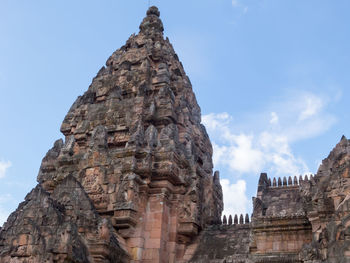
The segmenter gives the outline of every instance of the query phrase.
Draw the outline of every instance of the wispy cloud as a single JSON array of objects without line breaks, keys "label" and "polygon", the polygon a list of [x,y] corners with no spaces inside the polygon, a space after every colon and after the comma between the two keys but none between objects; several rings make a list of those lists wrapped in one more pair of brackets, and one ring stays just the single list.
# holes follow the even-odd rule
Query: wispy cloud
[{"label": "wispy cloud", "polygon": [[225,200],[223,215],[227,216],[231,214],[233,217],[235,214],[246,213],[247,211],[247,207],[249,203],[248,199],[246,195],[246,181],[242,180],[239,180],[235,183],[231,184],[229,180],[227,179],[223,179],[219,181],[221,182],[224,198],[224,202]]},{"label": "wispy cloud", "polygon": [[[231,122],[232,117],[225,113],[220,115],[212,114],[203,116],[203,122],[208,129],[209,134],[211,135],[214,153],[213,160],[215,166],[226,166],[236,174],[243,174],[247,173],[254,174],[258,174],[263,170],[268,170],[276,174],[288,174],[293,175],[301,173],[308,172],[307,166],[302,160],[295,157],[292,152],[289,145],[288,139],[285,135],[272,132],[268,130],[255,133],[246,133],[242,132],[236,134]],[[227,119],[222,119],[223,116],[227,116]],[[223,120],[219,126],[220,120]]]},{"label": "wispy cloud", "polygon": [[240,0],[232,0],[231,3],[232,3],[232,7],[239,9],[244,13],[242,14],[246,14],[248,11],[248,6],[247,6],[243,4],[242,3]]},{"label": "wispy cloud", "polygon": [[271,116],[270,123],[273,124],[277,124],[279,119],[277,113],[275,112],[271,112]]},{"label": "wispy cloud", "polygon": [[6,173],[8,168],[10,168],[12,164],[11,163],[10,161],[0,161],[0,179],[4,177],[5,177]]},{"label": "wispy cloud", "polygon": [[232,6],[234,7],[238,7],[239,5],[239,4],[238,0],[232,0]]},{"label": "wispy cloud", "polygon": [[310,118],[314,116],[319,113],[323,106],[323,100],[320,98],[311,94],[310,95],[304,98],[305,105],[299,116],[299,120],[305,120]]},{"label": "wispy cloud", "polygon": [[[263,113],[256,113],[251,123],[237,123],[229,113],[221,113],[217,114],[213,113],[203,116],[203,123],[207,128],[213,143],[214,154],[213,158],[215,166],[224,165],[237,174],[252,173],[257,175],[262,171],[269,171],[276,175],[295,175],[309,172],[307,164],[299,157],[295,156],[291,148],[291,143],[308,138],[314,137],[328,130],[336,121],[335,117],[325,111],[328,102],[324,97],[315,94],[303,92],[296,96],[273,106],[274,110]],[[235,129],[241,126],[245,126],[245,129]]]},{"label": "wispy cloud", "polygon": [[310,173],[308,165],[301,157],[295,155],[292,150],[292,143],[317,136],[328,130],[336,121],[335,117],[326,111],[330,100],[323,96],[307,92],[301,92],[274,104],[268,110],[252,113],[249,118],[237,119],[227,113],[211,113],[203,116],[202,121],[207,129],[213,145],[213,160],[215,169],[228,168],[235,177],[221,180],[224,194],[224,214],[246,213],[249,202],[246,193],[246,182],[241,179],[241,175],[259,175],[263,170],[275,176],[296,175]]}]

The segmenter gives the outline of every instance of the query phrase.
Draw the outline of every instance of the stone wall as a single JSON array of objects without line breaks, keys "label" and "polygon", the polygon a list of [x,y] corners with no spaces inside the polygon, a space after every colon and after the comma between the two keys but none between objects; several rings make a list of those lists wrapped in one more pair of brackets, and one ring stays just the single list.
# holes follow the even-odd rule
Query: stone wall
[{"label": "stone wall", "polygon": [[302,199],[299,188],[299,183],[306,183],[309,181],[307,177],[298,179],[296,177],[292,178],[279,178],[271,180],[265,173],[261,173],[259,181],[257,195],[253,200],[254,208],[250,223],[249,216],[237,215],[228,217],[224,216],[222,224],[211,226],[203,231],[195,244],[187,254],[191,254],[194,249],[192,262],[301,262],[299,254],[304,244],[310,243],[312,239],[312,228],[304,210]]},{"label": "stone wall", "polygon": [[[257,194],[253,199],[253,215],[249,224],[239,225],[238,222],[243,222],[243,214],[240,221],[237,216],[233,217],[223,218],[223,225],[212,226],[203,231],[192,250],[187,254],[193,254],[192,262],[264,262],[345,263],[350,263],[350,141],[343,136],[341,140],[322,163],[316,175],[302,177],[269,179],[265,173],[261,174],[259,180]],[[237,243],[231,243],[234,239]],[[237,246],[238,243],[243,246]]]},{"label": "stone wall", "polygon": [[[213,225],[205,229],[200,235],[197,241],[198,243],[194,253],[190,261],[188,262],[199,263],[206,262],[210,263],[223,262],[230,263],[228,262],[242,263],[248,261],[251,226],[249,223],[235,223],[231,225],[227,224],[217,225]],[[187,251],[186,255],[190,258],[193,247],[191,251]]]},{"label": "stone wall", "polygon": [[304,243],[305,244],[311,242],[312,233],[311,232],[311,225],[305,213],[299,189],[299,182],[295,176],[294,179],[285,177],[271,180],[265,173],[261,173],[258,185],[257,197],[253,199],[252,236],[252,240],[250,246],[251,257],[254,262],[298,262],[298,255]]}]

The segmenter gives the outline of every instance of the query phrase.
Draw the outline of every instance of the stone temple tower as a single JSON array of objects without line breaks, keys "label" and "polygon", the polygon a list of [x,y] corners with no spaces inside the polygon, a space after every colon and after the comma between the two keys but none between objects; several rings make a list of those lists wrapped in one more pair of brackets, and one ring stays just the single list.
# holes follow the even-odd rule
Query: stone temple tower
[{"label": "stone temple tower", "polygon": [[158,8],[150,7],[140,26],[140,32],[130,37],[126,44],[112,54],[93,80],[87,91],[75,101],[62,123],[61,130],[65,138],[55,142],[54,146],[43,159],[38,176],[38,185],[11,216],[0,232],[0,262],[42,262],[181,262],[189,245],[205,226],[219,221],[223,207],[222,194],[218,172],[213,175],[212,147],[205,128],[201,123],[201,113],[189,80],[179,59],[168,39],[163,37],[163,26]]}]

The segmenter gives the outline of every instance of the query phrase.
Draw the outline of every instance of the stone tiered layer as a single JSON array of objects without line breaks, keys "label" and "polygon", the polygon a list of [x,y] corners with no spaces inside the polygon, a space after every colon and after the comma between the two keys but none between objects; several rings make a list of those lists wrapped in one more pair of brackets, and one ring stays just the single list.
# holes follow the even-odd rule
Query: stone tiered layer
[{"label": "stone tiered layer", "polygon": [[118,235],[108,220],[102,218],[95,209],[91,201],[86,194],[80,183],[76,181],[74,177],[69,175],[62,180],[55,188],[51,194],[45,191],[40,184],[33,189],[26,197],[24,202],[20,204],[17,210],[11,214],[0,233],[0,263],[21,262],[35,263],[50,262],[128,262],[128,256],[120,244]]},{"label": "stone tiered layer", "polygon": [[[212,148],[209,138],[204,127],[201,123],[201,113],[189,80],[178,57],[168,39],[164,39],[163,28],[157,7],[151,7],[141,24],[139,34],[131,36],[124,46],[115,51],[98,73],[87,91],[75,101],[62,123],[61,130],[65,137],[64,141],[58,140],[43,160],[38,177],[39,187],[32,193],[43,192],[48,200],[55,200],[63,210],[66,204],[60,199],[55,199],[57,188],[69,178],[74,178],[81,186],[81,190],[91,202],[91,207],[85,207],[87,214],[91,211],[110,222],[120,236],[120,242],[124,243],[132,262],[172,262],[183,257],[186,248],[204,227],[220,220],[223,205],[221,188],[218,173],[213,175]],[[57,253],[60,253],[60,244],[66,242],[67,249],[73,250],[74,245],[58,234],[55,241]],[[1,232],[0,237],[8,242],[14,230],[9,226]],[[85,259],[96,254],[93,247],[85,245]],[[45,205],[46,199],[36,204],[37,195],[29,198],[40,208]],[[48,234],[44,233],[39,237],[35,236],[39,243],[47,239]],[[56,215],[57,208],[53,205],[46,213]],[[82,234],[78,230],[72,236],[80,241]],[[75,224],[76,217],[70,220],[62,215],[68,223]],[[26,250],[26,256],[32,256],[32,250]],[[20,212],[13,216],[22,220]],[[90,230],[94,233],[98,230],[91,226]],[[39,221],[35,216],[31,221]],[[20,246],[18,242],[12,246]],[[5,252],[6,256],[13,252]]]},{"label": "stone tiered layer", "polygon": [[303,249],[300,254],[300,258],[306,263],[325,262],[350,262],[350,165],[350,141],[343,136],[341,140],[331,152],[327,158],[323,160],[315,177],[308,181],[304,181],[301,185],[301,194],[303,199],[303,203],[307,216],[311,223],[312,227],[312,242],[304,245]]}]

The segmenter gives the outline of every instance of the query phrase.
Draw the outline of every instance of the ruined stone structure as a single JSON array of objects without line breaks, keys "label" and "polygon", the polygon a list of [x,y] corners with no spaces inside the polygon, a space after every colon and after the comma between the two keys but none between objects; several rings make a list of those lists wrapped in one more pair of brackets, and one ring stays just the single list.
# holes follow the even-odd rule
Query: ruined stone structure
[{"label": "ruined stone structure", "polygon": [[191,247],[192,252],[189,262],[232,262],[263,263],[267,262],[314,263],[350,263],[350,147],[350,141],[343,136],[341,140],[322,163],[316,175],[308,177],[280,178],[271,180],[265,173],[260,174],[257,195],[253,200],[253,213],[250,223],[248,216],[244,222],[241,214],[239,222],[236,214],[233,221],[231,215],[228,221],[225,216],[222,224],[209,226],[202,231]]},{"label": "ruined stone structure", "polygon": [[76,100],[63,121],[61,131],[66,138],[56,141],[43,159],[37,180],[38,184],[26,197],[0,230],[0,263],[79,262],[298,262],[312,263],[319,262],[350,262],[350,217],[349,213],[350,185],[350,142],[344,137],[323,163],[315,177],[302,179],[290,178],[269,179],[266,174],[261,174],[256,198],[253,199],[254,210],[251,218],[247,215],[224,217],[222,222],[223,199],[218,172],[213,173],[212,146],[201,120],[200,110],[188,78],[169,40],[163,36],[163,27],[157,7],[151,7],[141,24],[139,34],[131,36],[124,46],[114,52],[101,69],[86,92]]}]

